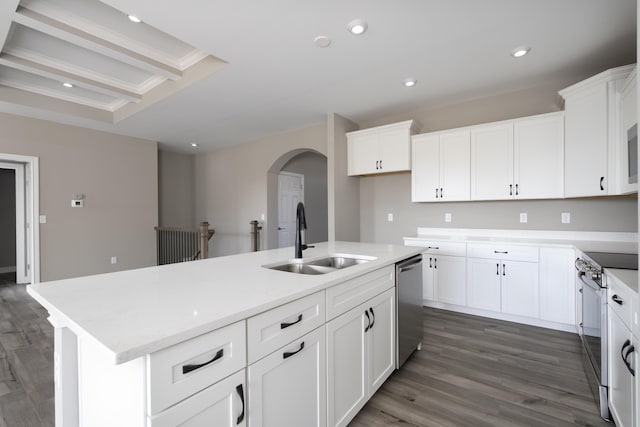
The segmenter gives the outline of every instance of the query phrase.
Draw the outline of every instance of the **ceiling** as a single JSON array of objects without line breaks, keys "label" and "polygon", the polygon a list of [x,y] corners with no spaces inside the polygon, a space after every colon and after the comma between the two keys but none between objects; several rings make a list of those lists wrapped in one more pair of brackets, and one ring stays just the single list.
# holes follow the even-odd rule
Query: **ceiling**
[{"label": "ceiling", "polygon": [[[202,151],[325,122],[327,113],[333,111],[359,123],[414,109],[438,106],[557,82],[572,83],[611,67],[636,62],[636,0],[348,0],[301,1],[297,0],[54,0],[3,0],[0,6],[0,111],[154,140],[176,150]],[[347,32],[347,24],[354,19],[365,19],[369,29],[357,37]],[[517,60],[509,55],[512,49],[521,45],[531,46],[531,53]],[[323,49],[314,45],[315,36],[329,36],[332,45]],[[413,88],[404,87],[401,83],[409,77],[419,80]],[[130,23],[125,14],[134,14],[144,21],[140,24]],[[69,89],[61,85],[65,80],[76,85]],[[190,147],[191,141],[200,144],[195,150]]]}]

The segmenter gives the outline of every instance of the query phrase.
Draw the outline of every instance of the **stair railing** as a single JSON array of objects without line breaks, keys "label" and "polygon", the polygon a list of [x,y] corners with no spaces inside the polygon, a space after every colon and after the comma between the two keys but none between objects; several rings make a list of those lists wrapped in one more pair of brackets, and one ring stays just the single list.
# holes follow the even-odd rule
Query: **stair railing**
[{"label": "stair railing", "polygon": [[192,261],[198,259],[204,259],[208,258],[208,251],[209,241],[216,231],[209,228],[209,222],[201,222],[199,228],[154,227],[156,233],[157,261],[157,265],[161,265],[182,262]]}]

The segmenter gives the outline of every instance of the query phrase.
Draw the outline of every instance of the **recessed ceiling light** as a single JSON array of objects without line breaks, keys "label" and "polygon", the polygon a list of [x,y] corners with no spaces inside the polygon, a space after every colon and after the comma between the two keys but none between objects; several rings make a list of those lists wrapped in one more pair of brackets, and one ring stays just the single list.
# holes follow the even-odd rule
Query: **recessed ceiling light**
[{"label": "recessed ceiling light", "polygon": [[128,15],[128,19],[133,22],[136,23],[140,23],[141,21],[141,19],[134,15],[130,15],[132,14]]},{"label": "recessed ceiling light", "polygon": [[67,82],[63,82],[65,83],[62,83],[64,87],[68,88],[72,88],[73,86],[73,84]]},{"label": "recessed ceiling light", "polygon": [[329,37],[325,36],[317,36],[314,40],[315,45],[318,47],[323,48],[328,47],[331,43],[331,41]]},{"label": "recessed ceiling light", "polygon": [[355,35],[360,35],[364,33],[367,29],[367,24],[364,20],[357,19],[350,22],[349,21],[348,28],[349,32],[350,32]]},{"label": "recessed ceiling light", "polygon": [[190,144],[192,148],[193,146],[194,148],[199,146],[199,144],[194,142],[193,142]]},{"label": "recessed ceiling light", "polygon": [[416,85],[417,81],[416,79],[408,78],[409,79],[405,79],[405,82],[404,80],[403,85],[407,87],[411,87]]},{"label": "recessed ceiling light", "polygon": [[531,49],[530,47],[525,46],[521,46],[516,48],[511,51],[511,55],[516,58],[522,57],[523,56],[527,54]]}]

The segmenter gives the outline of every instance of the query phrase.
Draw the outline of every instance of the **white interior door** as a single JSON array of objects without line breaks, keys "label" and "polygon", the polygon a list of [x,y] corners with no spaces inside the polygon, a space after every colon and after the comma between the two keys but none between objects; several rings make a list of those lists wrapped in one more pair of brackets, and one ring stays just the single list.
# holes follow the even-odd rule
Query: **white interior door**
[{"label": "white interior door", "polygon": [[298,202],[304,202],[304,175],[287,172],[281,172],[278,176],[278,240],[280,248],[285,247],[293,246],[295,242],[296,218],[296,209]]},{"label": "white interior door", "polygon": [[23,164],[19,163],[8,163],[0,162],[0,168],[14,170],[15,172],[16,224],[16,283],[30,283],[28,267],[26,239],[27,234],[26,225],[26,220],[25,175],[25,168]]}]

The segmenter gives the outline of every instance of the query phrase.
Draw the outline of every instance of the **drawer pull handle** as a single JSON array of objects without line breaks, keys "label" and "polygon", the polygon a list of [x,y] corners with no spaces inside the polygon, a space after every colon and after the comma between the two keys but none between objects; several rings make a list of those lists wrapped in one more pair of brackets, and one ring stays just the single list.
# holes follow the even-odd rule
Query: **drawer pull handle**
[{"label": "drawer pull handle", "polygon": [[287,323],[281,323],[280,325],[281,329],[284,329],[289,327],[302,321],[303,315],[301,314],[299,314],[297,320],[293,322]]},{"label": "drawer pull handle", "polygon": [[244,398],[243,385],[241,384],[236,387],[236,391],[240,398],[242,403],[242,410],[241,414],[237,417],[236,425],[237,425],[241,424],[244,419],[245,415],[245,405]]},{"label": "drawer pull handle", "polygon": [[303,350],[305,345],[304,340],[300,345],[299,349],[293,352],[284,352],[283,355],[283,359],[286,359],[298,353]]},{"label": "drawer pull handle", "polygon": [[508,251],[500,251],[494,250],[494,253],[499,254],[508,254]]},{"label": "drawer pull handle", "polygon": [[366,310],[365,309],[365,314],[367,318],[367,322],[368,322],[367,326],[366,326],[364,331],[365,333],[370,329],[371,325],[371,319],[368,311]]},{"label": "drawer pull handle", "polygon": [[372,329],[375,323],[375,315],[372,307],[370,307],[369,310],[371,313],[372,317],[371,326],[370,324],[370,329]]},{"label": "drawer pull handle", "polygon": [[611,299],[615,302],[620,305],[623,305],[623,301],[621,297],[616,294],[615,294],[613,295],[612,295]]},{"label": "drawer pull handle", "polygon": [[632,344],[622,358],[627,368],[633,377],[634,375],[635,377],[635,370],[631,367],[631,363],[627,360],[630,355],[635,351],[635,348]]},{"label": "drawer pull handle", "polygon": [[210,361],[200,364],[196,364],[184,365],[182,368],[182,374],[186,374],[215,362],[223,357],[224,351],[224,349],[220,349]]},{"label": "drawer pull handle", "polygon": [[441,248],[437,247],[434,247],[428,246],[427,249],[433,249],[438,250]]}]

